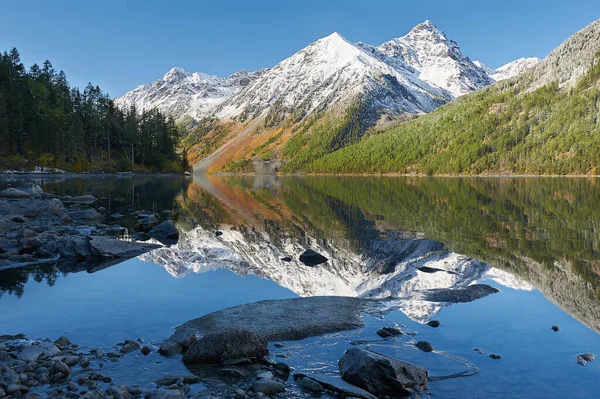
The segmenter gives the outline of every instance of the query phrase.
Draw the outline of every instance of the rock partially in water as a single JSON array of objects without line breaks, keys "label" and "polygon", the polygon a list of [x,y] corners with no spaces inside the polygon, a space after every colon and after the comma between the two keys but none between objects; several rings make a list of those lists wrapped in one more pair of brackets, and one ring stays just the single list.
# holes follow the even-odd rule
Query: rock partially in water
[{"label": "rock partially in water", "polygon": [[43,352],[41,347],[37,345],[29,345],[20,351],[17,355],[17,359],[29,362],[32,362],[38,360],[40,356],[42,356]]},{"label": "rock partially in water", "polygon": [[420,341],[415,344],[415,345],[417,348],[425,352],[432,352],[434,349],[432,345],[429,342],[425,341]]},{"label": "rock partially in water", "polygon": [[89,243],[96,254],[103,257],[110,258],[131,258],[160,247],[160,245],[122,241],[115,238],[102,236],[92,236]]},{"label": "rock partially in water", "polygon": [[269,353],[267,342],[263,337],[251,331],[243,329],[233,329],[218,333],[206,334],[203,338],[193,343],[184,354],[183,362],[187,364],[202,363],[222,363],[228,360],[243,358],[259,359],[265,356]]},{"label": "rock partially in water", "polygon": [[120,352],[124,354],[130,353],[141,349],[140,345],[136,342],[131,340],[127,340],[120,344],[121,346]]},{"label": "rock partially in water", "polygon": [[579,354],[576,359],[577,359],[577,363],[578,363],[583,366],[584,366],[589,362],[591,362],[595,360],[595,355],[591,353],[586,353],[584,354]]},{"label": "rock partially in water", "polygon": [[292,257],[288,256],[281,258],[281,261],[287,262],[291,262],[293,259]]},{"label": "rock partially in water", "polygon": [[432,320],[428,322],[427,325],[433,328],[438,328],[440,326],[440,322],[437,320]]},{"label": "rock partially in water", "polygon": [[184,348],[188,348],[191,345],[197,340],[196,336],[193,331],[185,330],[177,330],[169,339],[174,342],[178,344]]},{"label": "rock partially in water", "polygon": [[161,355],[168,356],[172,356],[181,353],[183,349],[180,345],[174,342],[169,339],[166,339],[160,347],[158,351]]},{"label": "rock partially in water", "polygon": [[265,379],[255,381],[252,385],[252,389],[256,392],[262,393],[267,396],[274,396],[277,394],[282,393],[286,391],[285,385],[282,383],[277,381]]},{"label": "rock partially in water", "polygon": [[555,332],[556,332],[560,331],[560,327],[556,325],[552,326],[551,329]]},{"label": "rock partially in water", "polygon": [[421,391],[427,387],[428,371],[422,367],[374,352],[358,348],[352,348],[347,350],[339,362],[340,371],[344,380],[363,389],[377,396],[404,397],[408,396],[414,391]]},{"label": "rock partially in water", "polygon": [[323,386],[321,384],[314,380],[306,377],[302,377],[296,380],[296,381],[299,386],[303,389],[312,392],[316,394],[321,394],[324,390]]},{"label": "rock partially in water", "polygon": [[155,239],[162,240],[177,240],[179,237],[179,231],[170,219],[161,223],[157,226],[148,232],[148,235]]},{"label": "rock partially in water", "polygon": [[36,184],[29,182],[27,182],[17,188],[19,190],[28,194],[32,197],[37,198],[41,198],[44,193],[41,187]]},{"label": "rock partially in water", "polygon": [[498,360],[502,358],[502,356],[494,353],[489,353],[488,356],[493,359],[496,360]]},{"label": "rock partially in water", "polygon": [[87,194],[87,195],[78,196],[72,198],[71,202],[75,204],[90,205],[96,202],[97,198],[91,195]]},{"label": "rock partially in water", "polygon": [[308,374],[300,373],[294,373],[294,379],[297,380],[301,378],[308,378],[317,382],[326,389],[342,395],[342,397],[348,397],[366,399],[377,399],[377,397],[372,394],[337,377],[323,374],[312,373]]},{"label": "rock partially in water", "polygon": [[423,298],[428,301],[435,302],[460,303],[471,302],[499,292],[499,290],[486,284],[475,284],[463,289],[437,289],[426,291]]},{"label": "rock partially in water", "polygon": [[198,335],[221,332],[233,329],[245,329],[259,334],[268,341],[293,340],[298,340],[313,336],[359,328],[364,325],[360,317],[362,313],[375,313],[379,310],[378,302],[366,299],[347,297],[307,297],[279,300],[268,300],[237,306],[212,313],[185,323],[178,327],[176,331],[191,331]]},{"label": "rock partially in water", "polygon": [[31,195],[23,191],[11,187],[0,191],[0,198],[17,199],[22,199],[31,198]]},{"label": "rock partially in water", "polygon": [[325,263],[329,260],[324,256],[311,249],[307,249],[300,255],[299,259],[304,265],[312,267]]},{"label": "rock partially in water", "polygon": [[391,327],[385,327],[377,331],[377,335],[378,335],[383,338],[388,338],[403,335],[403,333],[399,328]]}]

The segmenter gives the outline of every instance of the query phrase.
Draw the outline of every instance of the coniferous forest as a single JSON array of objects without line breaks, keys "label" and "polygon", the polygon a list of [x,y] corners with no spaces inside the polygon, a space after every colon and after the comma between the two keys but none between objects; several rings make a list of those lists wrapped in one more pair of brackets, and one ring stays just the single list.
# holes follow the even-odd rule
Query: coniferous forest
[{"label": "coniferous forest", "polygon": [[107,172],[128,171],[144,173],[155,172],[183,172],[189,169],[185,152],[177,153],[180,132],[174,121],[156,110],[118,109],[108,94],[90,83],[82,91],[76,87],[70,87],[64,72],[55,70],[50,61],[45,61],[42,66],[35,64],[27,70],[21,61],[18,50],[14,48],[9,52],[0,53],[0,170],[59,169],[76,172]]}]

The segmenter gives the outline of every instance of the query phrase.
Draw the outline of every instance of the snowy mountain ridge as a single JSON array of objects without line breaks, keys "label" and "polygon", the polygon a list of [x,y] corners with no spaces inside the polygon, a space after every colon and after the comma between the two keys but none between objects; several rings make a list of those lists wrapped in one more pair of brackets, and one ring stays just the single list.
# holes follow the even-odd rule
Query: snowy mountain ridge
[{"label": "snowy mountain ridge", "polygon": [[214,114],[222,119],[245,119],[269,115],[276,123],[293,112],[302,117],[315,112],[362,101],[373,114],[427,113],[453,99],[518,73],[535,64],[534,59],[520,59],[496,70],[492,70],[462,54],[457,43],[451,40],[429,20],[417,25],[406,35],[386,42],[376,47],[362,43],[352,44],[336,32],[311,44],[272,68],[250,73],[243,70],[225,78],[199,73],[191,73],[179,68],[173,68],[161,79],[134,89],[116,100],[120,107],[136,106],[138,110],[156,108],[177,119],[188,116],[198,119]]}]

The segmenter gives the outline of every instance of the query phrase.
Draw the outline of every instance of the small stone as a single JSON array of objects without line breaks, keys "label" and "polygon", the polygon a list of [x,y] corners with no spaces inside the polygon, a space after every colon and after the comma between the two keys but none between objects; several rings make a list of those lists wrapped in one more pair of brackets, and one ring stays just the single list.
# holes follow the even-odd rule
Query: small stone
[{"label": "small stone", "polygon": [[329,260],[324,256],[311,249],[307,249],[300,255],[299,260],[304,264],[311,267],[319,265],[324,263]]},{"label": "small stone", "polygon": [[560,330],[560,326],[555,325],[550,328],[555,332],[561,331]]},{"label": "small stone", "polygon": [[81,367],[85,369],[85,368],[89,367],[91,360],[89,357],[83,357],[80,363]]},{"label": "small stone", "polygon": [[259,392],[264,394],[268,396],[273,396],[279,393],[282,393],[286,391],[285,385],[279,382],[271,380],[262,379],[256,381],[252,384],[252,388],[255,392]]},{"label": "small stone", "polygon": [[584,354],[579,354],[577,357],[577,362],[583,366],[585,366],[587,363],[595,360],[595,355],[591,353],[588,353]]},{"label": "small stone", "polygon": [[290,262],[294,259],[291,257],[287,256],[282,258],[281,257],[281,261],[286,262]]},{"label": "small stone", "polygon": [[17,355],[17,359],[25,361],[30,362],[36,361],[43,353],[42,348],[41,350],[40,346],[35,345],[31,345],[27,347],[26,347],[20,352]]},{"label": "small stone", "polygon": [[174,342],[169,339],[166,339],[161,346],[158,351],[161,355],[167,356],[171,356],[176,354],[181,353],[183,348],[178,344]]},{"label": "small stone", "polygon": [[66,215],[62,217],[61,222],[64,224],[69,224],[73,223],[73,219],[70,216]]},{"label": "small stone", "polygon": [[477,352],[481,354],[485,354],[484,353],[481,348],[476,348],[478,347],[472,349],[472,350]]},{"label": "small stone", "polygon": [[284,380],[284,381],[288,379],[291,373],[291,367],[288,365],[284,363],[280,362],[273,364],[273,368],[278,377]]},{"label": "small stone", "polygon": [[285,344],[281,343],[275,343],[273,344],[275,348],[281,348],[285,347]]},{"label": "small stone", "polygon": [[437,320],[432,320],[428,322],[427,325],[434,328],[438,328],[440,326],[440,322]]},{"label": "small stone", "polygon": [[387,338],[396,336],[403,335],[402,331],[397,328],[385,327],[377,331],[378,335],[383,338]]},{"label": "small stone", "polygon": [[62,373],[64,376],[68,376],[70,372],[70,368],[63,362],[59,360],[60,361],[56,361],[50,369],[50,374],[53,375],[58,373]]},{"label": "small stone", "polygon": [[273,373],[269,371],[266,371],[259,374],[258,374],[256,378],[259,380],[264,379],[272,380],[274,377]]},{"label": "small stone", "polygon": [[118,352],[108,352],[106,356],[111,359],[117,359],[121,358],[122,354]]},{"label": "small stone", "polygon": [[149,355],[152,351],[148,346],[143,346],[141,349],[141,353],[145,356]]},{"label": "small stone", "polygon": [[123,344],[120,350],[120,352],[126,354],[126,353],[130,353],[141,349],[140,345],[137,342],[129,340],[126,340]]},{"label": "small stone", "polygon": [[318,394],[323,393],[324,389],[321,384],[318,383],[318,382],[308,378],[303,377],[297,380],[298,385],[303,389]]},{"label": "small stone", "polygon": [[54,342],[55,345],[59,347],[65,347],[72,346],[73,344],[67,337],[63,336],[62,336]]},{"label": "small stone", "polygon": [[499,355],[494,353],[490,353],[488,356],[493,359],[496,360],[500,359],[503,357]]},{"label": "small stone", "polygon": [[223,234],[223,232],[219,231],[215,231],[215,235],[218,237],[222,236]]},{"label": "small stone", "polygon": [[415,345],[417,348],[425,352],[432,352],[434,349],[432,345],[429,342],[425,341],[420,341],[415,344]]},{"label": "small stone", "polygon": [[119,213],[115,213],[110,215],[110,217],[113,219],[119,219],[125,216]]}]

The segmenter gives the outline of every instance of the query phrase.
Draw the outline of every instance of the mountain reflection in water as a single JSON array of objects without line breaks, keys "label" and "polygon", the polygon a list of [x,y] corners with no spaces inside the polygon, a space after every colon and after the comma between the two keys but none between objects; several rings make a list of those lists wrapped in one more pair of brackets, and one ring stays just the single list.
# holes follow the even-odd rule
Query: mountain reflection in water
[{"label": "mountain reflection in water", "polygon": [[[159,264],[175,277],[223,268],[241,275],[253,274],[270,279],[300,295],[346,295],[387,299],[415,321],[426,322],[446,304],[423,301],[419,293],[432,288],[463,288],[474,283],[491,280],[515,289],[538,289],[550,300],[595,331],[600,332],[600,265],[599,260],[600,188],[598,179],[512,178],[387,178],[335,177],[203,176],[158,187],[156,182],[147,181],[137,189],[141,204],[127,203],[130,208],[176,209],[174,216],[182,233],[178,245],[145,254],[140,258]],[[79,270],[57,267],[0,272],[0,292],[20,295],[29,277],[52,284],[60,275]],[[298,256],[308,247],[324,255],[330,260],[318,267],[308,267],[298,262]],[[82,189],[65,190],[60,182],[53,185],[58,194],[88,191],[94,192],[94,183],[78,182]],[[103,185],[104,195],[122,195]],[[287,256],[294,258],[290,263],[281,259]]]}]

